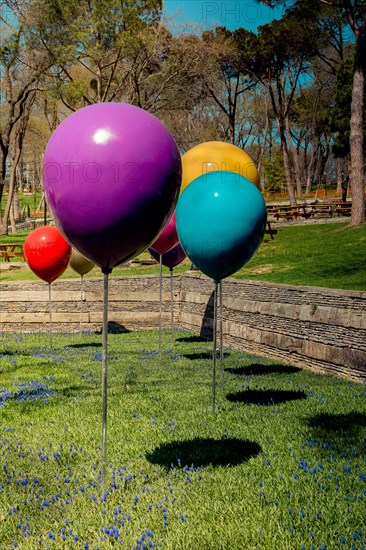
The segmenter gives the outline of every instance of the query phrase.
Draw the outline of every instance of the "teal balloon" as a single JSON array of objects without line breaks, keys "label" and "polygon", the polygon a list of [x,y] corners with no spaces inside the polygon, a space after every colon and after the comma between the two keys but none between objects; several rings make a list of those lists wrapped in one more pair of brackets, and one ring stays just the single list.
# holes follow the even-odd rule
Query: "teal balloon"
[{"label": "teal balloon", "polygon": [[217,282],[233,274],[245,265],[255,253],[262,241],[266,227],[267,215],[265,202],[258,188],[245,177],[229,171],[213,171],[205,174],[192,181],[184,190],[179,199],[176,209],[176,225],[181,245],[191,262],[202,272]]}]

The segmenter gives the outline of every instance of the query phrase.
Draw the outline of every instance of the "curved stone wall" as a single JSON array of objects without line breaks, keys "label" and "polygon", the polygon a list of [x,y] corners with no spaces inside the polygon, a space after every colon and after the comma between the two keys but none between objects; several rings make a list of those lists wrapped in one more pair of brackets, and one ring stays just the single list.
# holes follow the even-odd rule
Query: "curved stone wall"
[{"label": "curved stone wall", "polygon": [[[225,344],[247,351],[283,360],[294,365],[305,367],[322,372],[332,373],[359,381],[364,381],[366,376],[366,293],[310,287],[301,287],[231,279],[222,282],[223,304],[223,335]],[[109,293],[109,317],[112,330],[148,328],[157,328],[159,321],[159,281],[157,276],[131,276],[122,278],[111,277]],[[53,330],[68,331],[79,331],[81,321],[83,330],[100,330],[102,321],[103,280],[86,278],[81,292],[80,279],[60,280],[52,283],[52,318]],[[48,284],[40,282],[0,282],[0,315],[1,331],[39,331],[49,326]],[[174,304],[174,317],[176,326],[189,329],[209,338],[212,332],[213,302],[213,283],[205,276],[192,272],[173,277]],[[164,276],[162,317],[164,326],[170,327],[170,276]]]}]

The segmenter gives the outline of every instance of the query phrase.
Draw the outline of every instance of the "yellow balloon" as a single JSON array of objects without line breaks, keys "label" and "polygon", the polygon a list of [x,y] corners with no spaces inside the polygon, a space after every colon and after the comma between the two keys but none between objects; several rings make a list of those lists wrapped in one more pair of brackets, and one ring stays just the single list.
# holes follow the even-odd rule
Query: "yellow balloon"
[{"label": "yellow balloon", "polygon": [[76,249],[72,248],[72,251],[69,266],[76,272],[81,276],[87,274],[94,266],[93,262],[92,262],[86,258]]},{"label": "yellow balloon", "polygon": [[182,181],[181,192],[195,179],[210,171],[223,170],[233,172],[245,177],[253,183],[259,188],[259,175],[256,167],[250,156],[238,147],[224,142],[213,141],[199,144],[186,152],[182,158]]}]

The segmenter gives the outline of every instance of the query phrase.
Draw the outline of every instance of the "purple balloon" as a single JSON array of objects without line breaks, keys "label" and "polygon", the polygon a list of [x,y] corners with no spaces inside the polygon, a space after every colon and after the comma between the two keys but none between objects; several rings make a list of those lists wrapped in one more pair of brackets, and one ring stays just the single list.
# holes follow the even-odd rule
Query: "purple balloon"
[{"label": "purple balloon", "polygon": [[145,250],[155,239],[169,221],[174,211],[179,194],[181,179],[181,161],[178,149],[170,133],[156,117],[138,107],[121,103],[99,103],[79,110],[67,117],[58,127],[50,138],[45,153],[43,167],[44,188],[47,201],[56,225],[72,245],[107,274],[117,265],[126,262]]},{"label": "purple balloon", "polygon": [[[185,259],[186,255],[179,241],[178,243],[169,250],[162,255],[162,264],[166,267],[172,269],[181,263]],[[150,247],[148,250],[151,256],[156,260],[160,262],[160,255],[157,251]]]}]

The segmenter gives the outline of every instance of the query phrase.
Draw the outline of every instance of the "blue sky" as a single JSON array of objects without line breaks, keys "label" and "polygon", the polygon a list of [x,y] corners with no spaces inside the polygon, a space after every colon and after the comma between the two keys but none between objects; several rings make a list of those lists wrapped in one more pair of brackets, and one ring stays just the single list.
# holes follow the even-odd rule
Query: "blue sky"
[{"label": "blue sky", "polygon": [[171,24],[167,25],[173,28],[185,25],[192,29],[205,29],[214,28],[217,26],[225,26],[231,30],[241,27],[256,32],[258,26],[280,18],[282,14],[282,9],[272,9],[265,5],[254,0],[163,0],[164,13],[168,18],[172,18]]}]

